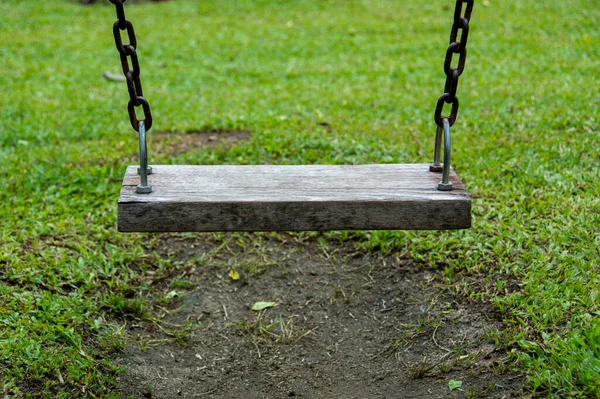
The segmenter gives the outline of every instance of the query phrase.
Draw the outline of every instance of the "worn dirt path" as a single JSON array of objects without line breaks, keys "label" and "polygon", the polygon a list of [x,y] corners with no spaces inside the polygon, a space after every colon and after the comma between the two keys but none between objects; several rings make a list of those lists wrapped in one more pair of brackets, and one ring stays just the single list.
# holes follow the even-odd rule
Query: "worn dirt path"
[{"label": "worn dirt path", "polygon": [[[165,307],[165,326],[188,324],[196,327],[193,334],[180,344],[165,334],[161,328],[130,327],[129,344],[119,360],[128,370],[120,379],[121,392],[132,397],[174,398],[451,398],[474,397],[503,398],[516,397],[522,378],[507,371],[505,354],[497,352],[485,332],[502,324],[490,308],[453,295],[441,282],[441,274],[399,257],[354,252],[351,245],[313,239],[303,241],[295,237],[282,235],[275,239],[265,235],[236,246],[236,237],[229,237],[226,247],[206,235],[169,235],[161,238],[156,250],[194,267],[186,274],[194,286],[187,290],[164,287],[177,292],[174,303]],[[249,309],[256,301],[274,301],[279,305],[261,312]],[[450,391],[449,380],[462,381],[462,387]],[[241,275],[236,282],[228,274],[233,268]]]}]

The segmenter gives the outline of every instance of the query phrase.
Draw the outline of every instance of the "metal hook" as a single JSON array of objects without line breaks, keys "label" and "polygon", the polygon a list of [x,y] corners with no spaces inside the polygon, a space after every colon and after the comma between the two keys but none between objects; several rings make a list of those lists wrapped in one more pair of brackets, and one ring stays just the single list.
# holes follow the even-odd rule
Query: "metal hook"
[{"label": "metal hook", "polygon": [[[442,121],[443,128],[437,127],[434,152],[434,159],[433,163],[429,168],[431,172],[442,172],[442,180],[438,185],[438,190],[443,191],[451,191],[453,187],[451,182],[449,181],[451,154],[451,146],[450,123],[448,118],[443,118]],[[443,136],[444,154],[443,165],[440,161],[442,141]]]},{"label": "metal hook", "polygon": [[152,192],[152,186],[148,182],[148,172],[152,173],[151,172],[151,167],[149,170],[147,159],[146,129],[144,121],[139,121],[139,137],[140,159],[140,168],[137,170],[140,175],[140,184],[136,188],[136,192],[139,194],[148,194]]},{"label": "metal hook", "polygon": [[450,123],[447,117],[443,119],[444,143],[444,156],[442,176],[442,181],[438,185],[438,190],[443,191],[452,191],[452,184],[449,180],[451,156],[451,146]]}]

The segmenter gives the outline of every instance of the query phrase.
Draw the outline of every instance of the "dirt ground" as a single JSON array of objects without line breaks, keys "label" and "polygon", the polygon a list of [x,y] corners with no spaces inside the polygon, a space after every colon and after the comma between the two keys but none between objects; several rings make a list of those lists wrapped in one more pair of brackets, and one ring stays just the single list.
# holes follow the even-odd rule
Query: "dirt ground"
[{"label": "dirt ground", "polygon": [[[185,277],[193,283],[184,289],[170,287],[174,302],[164,307],[164,326],[188,324],[195,327],[193,333],[180,343],[163,332],[164,328],[131,325],[128,332],[129,342],[119,361],[128,369],[119,379],[124,396],[162,398],[414,398],[508,398],[518,396],[522,377],[511,373],[505,353],[497,352],[485,332],[501,325],[499,319],[489,307],[454,295],[443,285],[440,271],[431,270],[402,257],[356,252],[350,243],[340,244],[322,237],[282,234],[275,236],[267,234],[251,237],[226,235],[217,239],[209,234],[161,235],[155,251],[191,267]],[[257,312],[250,309],[258,301],[276,301],[277,306]],[[453,390],[448,386],[451,380],[460,381],[462,386]],[[230,276],[231,269],[239,273],[238,281]]]}]

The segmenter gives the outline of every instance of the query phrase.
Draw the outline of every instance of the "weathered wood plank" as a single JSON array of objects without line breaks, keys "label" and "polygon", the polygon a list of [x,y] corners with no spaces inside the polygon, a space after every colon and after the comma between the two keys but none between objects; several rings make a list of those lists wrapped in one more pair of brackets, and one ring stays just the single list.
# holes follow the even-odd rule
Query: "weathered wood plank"
[{"label": "weathered wood plank", "polygon": [[443,192],[436,189],[442,174],[429,172],[429,164],[381,164],[377,165],[318,165],[284,166],[261,165],[253,166],[228,165],[214,166],[183,166],[153,165],[154,173],[148,177],[154,189],[151,194],[136,194],[135,188],[139,181],[137,167],[131,166],[127,169],[118,205],[119,231],[131,232],[220,231],[267,231],[373,229],[435,230],[468,228],[471,224],[471,199],[457,175],[452,170],[450,178],[454,186],[454,191]]}]

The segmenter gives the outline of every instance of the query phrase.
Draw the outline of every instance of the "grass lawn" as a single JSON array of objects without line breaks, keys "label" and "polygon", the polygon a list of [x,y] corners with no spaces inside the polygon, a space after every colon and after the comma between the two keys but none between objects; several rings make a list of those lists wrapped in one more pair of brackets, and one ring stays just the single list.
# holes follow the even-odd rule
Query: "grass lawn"
[{"label": "grass lawn", "polygon": [[[445,271],[447,286],[474,300],[491,302],[502,313],[505,328],[492,333],[498,348],[507,350],[527,376],[524,393],[552,397],[600,397],[600,141],[598,112],[600,105],[600,8],[596,1],[476,1],[472,19],[467,66],[459,86],[461,109],[453,133],[453,163],[474,198],[474,226],[471,230],[439,233],[397,231],[326,233],[363,251],[401,252],[408,248],[412,259]],[[111,29],[115,16],[112,4],[83,7],[70,0],[0,1],[0,272],[0,381],[4,392],[43,397],[114,396],[119,367],[107,359],[126,344],[122,325],[114,320],[155,317],[147,301],[157,278],[177,279],[179,265],[148,250],[156,236],[139,234],[123,235],[116,232],[116,202],[125,166],[136,161],[137,143],[127,117],[125,84],[105,81],[103,71],[117,73],[120,67]],[[429,162],[433,151],[433,107],[444,86],[443,62],[452,18],[452,0],[415,2],[392,0],[240,0],[208,1],[179,0],[154,4],[126,4],[127,15],[136,28],[145,94],[152,106],[155,122],[151,131],[252,130],[250,140],[227,148],[199,149],[176,155],[150,152],[150,163],[257,164]]]}]

